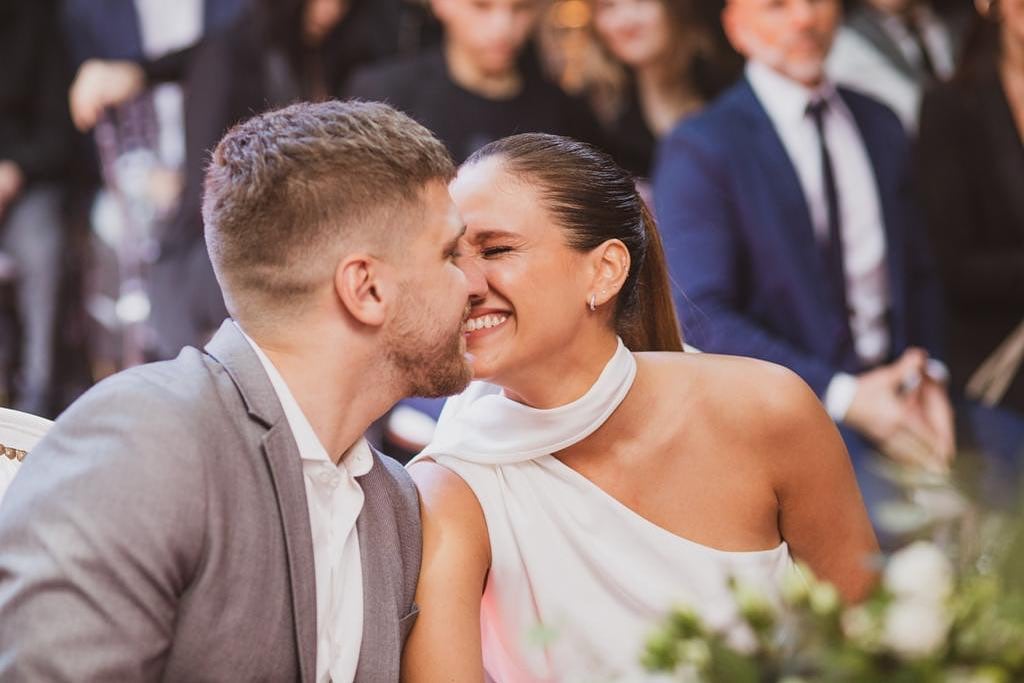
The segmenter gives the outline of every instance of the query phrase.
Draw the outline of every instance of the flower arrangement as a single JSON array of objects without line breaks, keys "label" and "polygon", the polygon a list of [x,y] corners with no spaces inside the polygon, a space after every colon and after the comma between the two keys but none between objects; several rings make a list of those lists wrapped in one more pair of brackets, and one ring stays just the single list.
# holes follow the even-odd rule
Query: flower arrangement
[{"label": "flower arrangement", "polygon": [[868,598],[857,605],[843,606],[835,587],[817,579],[802,565],[783,581],[777,596],[767,596],[738,581],[731,584],[738,610],[736,627],[754,636],[738,648],[737,639],[707,628],[694,612],[684,607],[674,608],[649,641],[641,659],[646,670],[709,683],[853,683],[883,681],[894,683],[1009,683],[1024,680],[1024,515],[1010,516],[970,502],[945,480],[903,472],[900,476],[910,499],[885,511],[889,526],[918,537],[890,555],[880,567],[882,579]]}]

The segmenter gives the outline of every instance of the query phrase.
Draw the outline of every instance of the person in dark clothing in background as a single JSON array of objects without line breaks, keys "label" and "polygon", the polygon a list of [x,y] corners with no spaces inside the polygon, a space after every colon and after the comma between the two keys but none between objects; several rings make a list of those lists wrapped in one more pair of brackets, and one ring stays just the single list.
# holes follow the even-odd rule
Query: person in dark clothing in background
[{"label": "person in dark clothing in background", "polygon": [[153,355],[172,358],[183,345],[200,343],[227,315],[203,244],[200,205],[203,174],[209,150],[232,124],[252,113],[297,100],[323,100],[338,94],[353,67],[391,55],[397,47],[395,26],[397,1],[345,0],[266,0],[211,27],[196,44],[151,61],[139,58],[87,61],[80,70],[70,97],[76,124],[82,131],[91,129],[105,109],[129,101],[157,82],[180,82],[185,89],[185,186],[178,211],[161,238],[160,257],[151,269],[150,285],[157,342]]},{"label": "person in dark clothing in background", "polygon": [[48,416],[52,408],[54,354],[64,237],[62,207],[64,196],[63,181],[72,139],[66,101],[66,57],[60,46],[55,2],[49,0],[29,2],[5,2],[0,5],[0,115],[0,249],[11,255],[17,267],[17,307],[21,320],[21,370],[14,407],[22,411]]},{"label": "person in dark clothing in background", "polygon": [[1024,56],[1024,3],[1015,0],[1006,2],[983,2],[966,46],[963,66],[952,82],[934,87],[924,97],[917,153],[919,186],[947,298],[951,371],[955,387],[963,388],[989,355],[1017,330],[999,371],[1008,383],[1001,404],[1024,415],[1024,377],[1019,369],[1024,342],[1024,280]]},{"label": "person in dark clothing in background", "polygon": [[528,44],[544,5],[540,0],[495,0],[482,6],[470,0],[433,0],[432,6],[444,29],[444,45],[413,57],[357,70],[345,91],[345,96],[386,102],[408,114],[433,131],[446,144],[458,163],[488,142],[519,132],[548,132],[599,143],[599,128],[583,102],[571,98],[543,75]]}]

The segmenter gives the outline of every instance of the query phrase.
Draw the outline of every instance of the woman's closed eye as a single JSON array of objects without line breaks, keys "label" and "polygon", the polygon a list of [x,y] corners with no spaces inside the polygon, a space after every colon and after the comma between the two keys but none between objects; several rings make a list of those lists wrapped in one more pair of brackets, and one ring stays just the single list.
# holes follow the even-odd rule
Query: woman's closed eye
[{"label": "woman's closed eye", "polygon": [[485,258],[493,258],[513,251],[515,247],[509,246],[491,246],[489,247],[485,247],[480,250],[480,254]]}]

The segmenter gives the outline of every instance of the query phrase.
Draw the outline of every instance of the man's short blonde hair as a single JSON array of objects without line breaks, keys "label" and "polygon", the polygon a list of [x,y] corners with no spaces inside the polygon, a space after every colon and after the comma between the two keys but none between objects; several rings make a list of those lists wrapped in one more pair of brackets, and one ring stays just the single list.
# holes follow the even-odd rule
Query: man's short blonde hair
[{"label": "man's short blonde hair", "polygon": [[409,238],[410,234],[398,229],[420,220],[421,192],[430,181],[448,182],[455,174],[454,163],[443,145],[424,127],[386,104],[356,101],[301,103],[261,114],[234,126],[217,145],[206,173],[203,212],[206,240],[213,266],[231,312],[238,317],[238,309],[276,309],[293,306],[329,279],[346,245],[383,247]]}]

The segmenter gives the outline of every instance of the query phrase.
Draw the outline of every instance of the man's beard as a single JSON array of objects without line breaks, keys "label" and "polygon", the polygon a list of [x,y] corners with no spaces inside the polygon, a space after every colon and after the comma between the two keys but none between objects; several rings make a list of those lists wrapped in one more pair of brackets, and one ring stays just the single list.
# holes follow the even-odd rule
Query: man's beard
[{"label": "man's beard", "polygon": [[[787,61],[785,54],[785,45],[779,47],[768,45],[748,31],[744,35],[745,48],[749,52],[748,57],[759,61],[776,71],[780,72],[792,79],[802,82],[806,82],[819,80],[825,75],[825,66],[824,57],[820,60],[811,59],[800,62]],[[828,50],[824,49],[823,54],[827,55]]]},{"label": "man's beard", "polygon": [[399,320],[395,321],[394,327],[387,340],[387,357],[400,378],[408,384],[407,395],[434,398],[448,396],[461,392],[469,383],[472,377],[472,370],[464,356],[462,322],[447,335],[442,336],[436,328],[430,329],[430,321],[424,319],[423,309],[408,305]]}]

